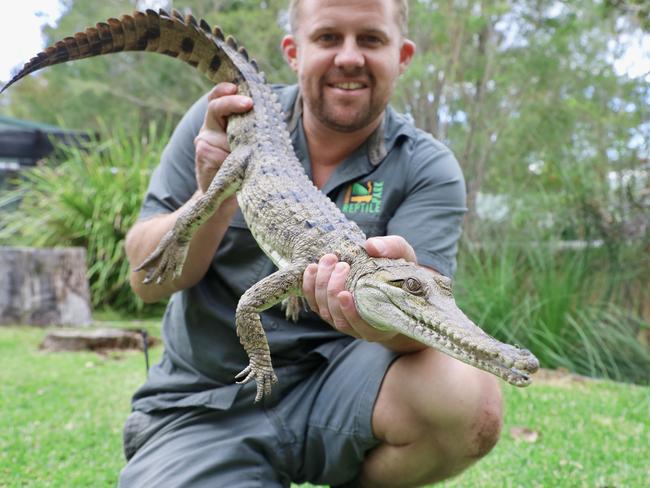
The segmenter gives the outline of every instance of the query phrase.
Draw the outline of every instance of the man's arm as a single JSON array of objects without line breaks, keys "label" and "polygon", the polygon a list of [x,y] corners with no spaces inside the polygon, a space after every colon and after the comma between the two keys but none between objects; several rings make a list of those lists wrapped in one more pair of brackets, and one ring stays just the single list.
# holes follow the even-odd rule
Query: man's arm
[{"label": "man's arm", "polygon": [[[143,280],[146,274],[146,270],[131,273],[130,283],[133,290],[145,303],[152,303],[164,298],[179,290],[193,286],[204,276],[220,243],[237,208],[237,203],[235,197],[229,197],[220,207],[211,218],[206,221],[193,235],[181,276],[176,279],[168,280],[160,284],[152,283],[144,285]],[[172,213],[160,215],[147,220],[137,222],[130,230],[126,237],[125,248],[128,259],[132,269],[138,266],[156,247],[162,238],[173,226],[179,214],[202,194],[198,191],[184,206]]]},{"label": "man's arm", "polygon": [[[235,113],[244,113],[252,107],[251,98],[235,95],[237,86],[227,83],[221,83],[213,88],[208,97],[208,106],[203,124],[194,141],[195,151],[195,170],[197,185],[197,191],[183,206],[171,213],[158,215],[146,220],[138,221],[130,230],[126,237],[125,250],[132,269],[138,266],[156,247],[162,238],[173,226],[178,216],[186,206],[190,205],[206,191],[216,173],[230,151],[226,136],[227,117]],[[236,200],[234,195],[222,203],[213,216],[206,221],[197,231],[190,242],[189,249],[181,277],[159,284],[142,284],[147,271],[131,272],[130,283],[135,293],[147,303],[154,302],[167,297],[174,292],[194,285],[204,276],[237,208]]]}]

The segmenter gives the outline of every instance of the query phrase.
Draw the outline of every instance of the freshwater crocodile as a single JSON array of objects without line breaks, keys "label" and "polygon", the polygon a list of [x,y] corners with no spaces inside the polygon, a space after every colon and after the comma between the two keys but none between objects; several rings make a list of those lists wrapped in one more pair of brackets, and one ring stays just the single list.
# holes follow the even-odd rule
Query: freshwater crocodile
[{"label": "freshwater crocodile", "polygon": [[279,269],[252,286],[240,298],[236,312],[236,331],[251,362],[236,378],[243,384],[253,379],[257,382],[256,402],[269,394],[276,379],[272,366],[270,351],[259,313],[283,301],[287,304],[287,315],[297,320],[303,273],[306,267],[329,252],[351,265],[346,287],[353,295],[360,317],[379,330],[394,330],[469,364],[493,374],[516,386],[527,386],[538,367],[538,360],[527,350],[499,342],[474,324],[455,304],[449,279],[402,260],[369,257],[363,246],[365,235],[355,223],[347,219],[334,203],[315,187],[304,171],[294,152],[278,101],[256,64],[231,36],[226,37],[218,27],[212,29],[205,21],[173,12],[147,10],[108,20],[56,43],[30,60],[1,91],[28,74],[44,67],[68,61],[121,51],[152,51],[181,59],[201,71],[214,83],[226,81],[237,84],[239,94],[250,96],[254,103],[251,112],[230,117],[227,129],[228,140],[232,151],[223,163],[205,194],[179,216],[172,230],[165,235],[155,250],[136,270],[147,270],[145,283],[158,283],[180,275],[193,231],[214,213],[224,199],[236,193],[239,206],[256,242]]}]

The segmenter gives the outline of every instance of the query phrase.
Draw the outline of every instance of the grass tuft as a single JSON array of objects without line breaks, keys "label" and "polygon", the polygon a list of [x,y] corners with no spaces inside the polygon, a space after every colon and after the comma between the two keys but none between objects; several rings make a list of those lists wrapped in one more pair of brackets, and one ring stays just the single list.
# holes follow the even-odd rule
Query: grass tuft
[{"label": "grass tuft", "polygon": [[621,286],[619,277],[602,268],[603,259],[600,250],[558,251],[553,242],[529,243],[506,242],[480,247],[467,246],[460,254],[456,294],[459,306],[485,330],[501,340],[528,348],[537,356],[544,367],[551,368],[563,367],[584,375],[650,385],[650,349],[637,338],[640,332],[650,325],[612,296],[612,287]]}]

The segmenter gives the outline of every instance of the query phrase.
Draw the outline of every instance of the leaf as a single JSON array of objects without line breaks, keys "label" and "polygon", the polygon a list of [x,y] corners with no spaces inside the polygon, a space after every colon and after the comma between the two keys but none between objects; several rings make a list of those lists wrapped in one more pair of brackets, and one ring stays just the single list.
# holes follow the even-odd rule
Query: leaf
[{"label": "leaf", "polygon": [[529,443],[533,443],[537,442],[541,434],[537,431],[531,429],[527,427],[521,427],[515,426],[510,428],[510,434],[513,438],[517,440],[521,440]]}]

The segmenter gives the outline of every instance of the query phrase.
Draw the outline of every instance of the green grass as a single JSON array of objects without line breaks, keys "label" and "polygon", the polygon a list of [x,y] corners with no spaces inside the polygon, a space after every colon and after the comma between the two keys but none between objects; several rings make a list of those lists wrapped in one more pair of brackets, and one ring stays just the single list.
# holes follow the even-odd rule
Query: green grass
[{"label": "green grass", "polygon": [[[0,327],[0,487],[113,487],[124,462],[121,449],[121,428],[128,414],[130,395],[144,380],[144,360],[141,352],[127,352],[103,356],[92,353],[44,353],[37,349],[47,330],[23,327]],[[489,456],[459,477],[442,486],[451,487],[644,487],[650,478],[650,388],[606,381],[583,380],[561,374],[559,378],[543,380],[526,389],[504,388],[507,412],[502,440]],[[526,427],[540,434],[535,443],[516,438],[511,433],[512,427]],[[138,323],[122,321],[110,325],[146,328],[155,335],[159,328],[156,321]],[[154,362],[160,356],[161,346],[151,351]]]},{"label": "green grass", "polygon": [[[0,487],[105,487],[114,486],[123,463],[121,448],[121,429],[130,409],[130,394],[145,380],[145,366],[142,352],[132,351],[103,356],[93,353],[46,353],[38,350],[38,346],[46,334],[46,330],[26,327],[0,327],[0,380],[1,384],[0,413]],[[153,332],[156,328],[153,323],[136,324]],[[162,349],[158,347],[152,351],[156,361]]]}]

